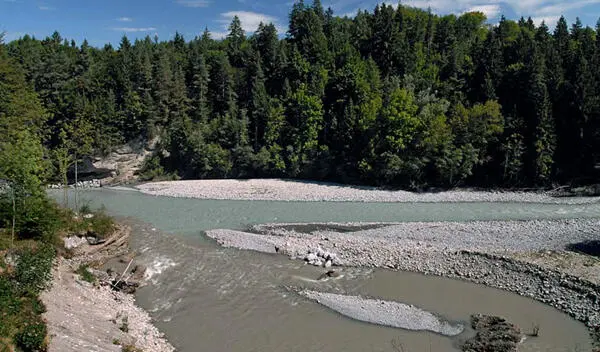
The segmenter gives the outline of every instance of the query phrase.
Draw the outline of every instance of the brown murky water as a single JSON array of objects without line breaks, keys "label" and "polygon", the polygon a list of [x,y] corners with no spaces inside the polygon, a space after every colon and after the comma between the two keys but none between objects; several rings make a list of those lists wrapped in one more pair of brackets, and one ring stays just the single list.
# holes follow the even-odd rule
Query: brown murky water
[{"label": "brown murky water", "polygon": [[527,332],[536,324],[540,325],[540,336],[526,341],[520,351],[591,351],[590,339],[584,325],[550,307],[529,299],[502,291],[461,281],[410,273],[363,269],[346,269],[342,279],[323,282],[313,282],[324,270],[279,256],[219,248],[205,241],[162,234],[138,225],[136,246],[144,252],[143,257],[153,272],[151,279],[155,283],[139,291],[139,301],[144,307],[152,309],[159,328],[165,331],[176,347],[183,351],[392,351],[392,341],[400,342],[405,351],[457,351],[460,342],[469,336],[470,332],[451,338],[427,332],[414,332],[372,325],[349,319],[287,291],[284,286],[291,285],[346,294],[358,294],[409,303],[438,314],[449,320],[467,323],[471,313],[480,313],[504,316]]},{"label": "brown murky water", "polygon": [[540,326],[540,337],[527,339],[519,351],[591,351],[591,341],[585,326],[553,308],[523,297],[494,289],[461,281],[409,273],[362,269],[347,269],[342,279],[323,282],[313,282],[324,271],[281,256],[220,248],[199,234],[201,230],[218,227],[240,228],[244,224],[272,221],[403,221],[412,214],[414,220],[440,220],[510,218],[519,213],[528,218],[558,217],[557,212],[571,214],[592,213],[596,210],[580,206],[507,205],[491,215],[489,209],[480,210],[481,204],[437,205],[441,210],[432,212],[431,205],[408,204],[387,206],[347,203],[303,203],[203,201],[145,196],[131,192],[89,192],[87,196],[92,205],[106,204],[107,210],[115,214],[133,217],[135,233],[133,246],[141,252],[141,259],[149,267],[148,276],[152,283],[139,291],[138,300],[143,307],[150,310],[159,327],[179,351],[394,351],[392,340],[406,352],[434,352],[457,351],[460,343],[470,332],[451,338],[427,332],[414,332],[378,326],[351,320],[287,291],[284,286],[290,285],[346,294],[358,294],[410,303],[440,315],[449,320],[467,323],[471,313],[502,315],[528,332],[536,323]]}]

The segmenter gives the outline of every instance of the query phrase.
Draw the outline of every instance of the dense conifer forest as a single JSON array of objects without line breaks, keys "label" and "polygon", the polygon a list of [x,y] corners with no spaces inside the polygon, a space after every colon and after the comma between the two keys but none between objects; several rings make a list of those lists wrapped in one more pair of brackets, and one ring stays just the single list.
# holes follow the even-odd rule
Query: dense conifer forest
[{"label": "dense conifer forest", "polygon": [[272,177],[301,178],[413,188],[471,186],[498,187],[526,187],[591,182],[599,176],[600,160],[600,28],[583,27],[579,20],[570,25],[562,17],[551,31],[546,24],[535,25],[531,19],[506,20],[490,26],[482,12],[440,16],[428,11],[402,6],[379,5],[371,12],[362,10],[353,18],[337,17],[317,0],[311,4],[296,2],[290,12],[288,33],[279,33],[273,24],[262,23],[255,33],[244,33],[239,19],[234,17],[225,40],[215,40],[208,31],[188,40],[178,33],[168,42],[149,37],[133,42],[124,36],[117,48],[109,44],[100,48],[62,38],[58,32],[42,40],[28,36],[0,45],[0,112],[3,140],[29,140],[22,158],[44,157],[52,174],[63,175],[74,156],[101,155],[126,142],[158,140],[159,147],[143,168],[144,177],[221,178]]}]

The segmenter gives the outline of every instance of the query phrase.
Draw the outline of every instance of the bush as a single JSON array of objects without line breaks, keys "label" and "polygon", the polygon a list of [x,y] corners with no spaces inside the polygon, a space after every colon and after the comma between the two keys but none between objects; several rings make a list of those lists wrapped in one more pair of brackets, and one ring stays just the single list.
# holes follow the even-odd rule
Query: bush
[{"label": "bush", "polygon": [[46,325],[42,319],[38,318],[32,322],[25,324],[22,328],[15,336],[15,341],[16,345],[25,351],[47,351],[47,346],[46,341],[47,329]]},{"label": "bush", "polygon": [[[30,196],[23,199],[17,204],[15,230],[18,235],[17,239],[31,239],[40,240],[50,243],[56,243],[55,235],[62,225],[62,221],[60,211],[54,203],[45,197],[41,196],[37,197]],[[9,229],[12,220],[12,205],[10,202],[0,201],[0,227],[4,226]]]},{"label": "bush", "polygon": [[15,278],[22,293],[27,294],[36,295],[45,288],[51,277],[51,270],[56,251],[50,244],[42,244],[35,248],[28,248],[21,250],[15,272]]},{"label": "bush", "polygon": [[13,321],[12,317],[20,311],[21,307],[21,302],[17,293],[14,283],[8,278],[6,276],[0,275],[0,336],[6,336],[10,335],[13,325]]},{"label": "bush", "polygon": [[88,266],[86,265],[80,265],[76,272],[77,274],[81,276],[82,280],[87,281],[85,282],[93,283],[96,281],[96,277],[88,270]]},{"label": "bush", "polygon": [[114,220],[103,211],[99,211],[94,213],[94,217],[90,219],[91,230],[97,237],[101,238],[105,238],[112,234],[114,230]]}]

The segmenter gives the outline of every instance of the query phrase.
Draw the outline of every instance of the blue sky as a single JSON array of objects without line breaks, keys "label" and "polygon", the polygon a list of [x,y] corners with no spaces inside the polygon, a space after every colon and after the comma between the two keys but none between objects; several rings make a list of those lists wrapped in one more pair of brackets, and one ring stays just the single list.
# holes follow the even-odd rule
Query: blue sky
[{"label": "blue sky", "polygon": [[[239,15],[246,33],[252,33],[261,21],[275,23],[282,33],[287,29],[288,14],[294,0],[101,0],[0,0],[0,31],[4,31],[9,41],[26,34],[32,34],[39,38],[49,35],[57,29],[65,38],[74,39],[79,43],[86,37],[91,45],[100,46],[107,42],[117,44],[124,33],[132,38],[158,35],[161,40],[171,38],[177,30],[190,40],[207,26],[216,39],[226,34],[227,27],[234,15]],[[453,0],[402,0],[403,4],[424,8],[431,7],[434,12],[442,14],[453,13],[459,14],[468,11],[477,10],[486,13],[493,23],[502,13],[508,18],[514,18],[531,16],[538,24],[544,19],[551,27],[562,14],[571,22],[579,15],[585,25],[594,26],[600,15],[600,0]],[[372,10],[379,0],[322,0],[324,7],[333,7],[335,14],[352,16],[359,8]],[[304,0],[309,4],[313,0]]]}]

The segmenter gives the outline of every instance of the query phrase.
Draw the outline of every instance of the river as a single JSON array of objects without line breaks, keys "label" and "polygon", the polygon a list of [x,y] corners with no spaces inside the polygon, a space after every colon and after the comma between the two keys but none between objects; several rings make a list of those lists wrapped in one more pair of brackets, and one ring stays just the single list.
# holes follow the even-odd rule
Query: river
[{"label": "river", "polygon": [[[524,203],[401,203],[299,202],[205,200],[148,196],[135,191],[103,189],[80,192],[80,203],[96,207],[104,206],[110,214],[128,218],[134,229],[132,247],[140,253],[140,259],[147,265],[150,284],[138,291],[137,298],[140,305],[151,312],[159,327],[179,351],[396,351],[392,342],[406,352],[430,352],[457,351],[457,347],[471,332],[451,338],[427,332],[416,332],[378,326],[351,320],[287,291],[284,286],[291,285],[347,294],[359,294],[412,304],[440,315],[450,321],[468,324],[469,314],[480,313],[504,316],[527,332],[535,325],[540,325],[540,337],[526,339],[519,351],[591,351],[591,342],[585,326],[555,309],[524,297],[487,287],[461,281],[410,273],[365,269],[347,269],[343,278],[324,282],[311,282],[324,271],[281,256],[221,248],[203,235],[203,231],[216,228],[242,229],[251,224],[271,222],[382,221],[450,221],[597,217],[600,212],[600,204],[567,205]],[[59,200],[60,191],[50,191]]]}]

